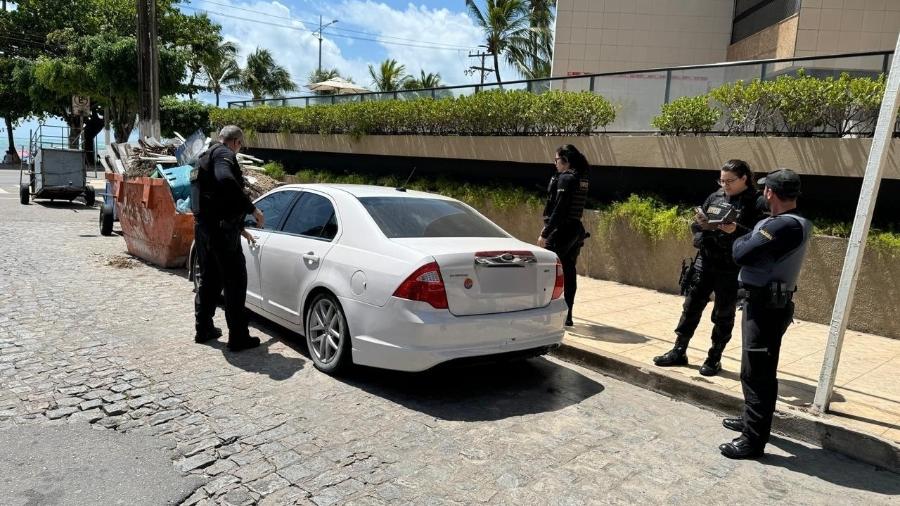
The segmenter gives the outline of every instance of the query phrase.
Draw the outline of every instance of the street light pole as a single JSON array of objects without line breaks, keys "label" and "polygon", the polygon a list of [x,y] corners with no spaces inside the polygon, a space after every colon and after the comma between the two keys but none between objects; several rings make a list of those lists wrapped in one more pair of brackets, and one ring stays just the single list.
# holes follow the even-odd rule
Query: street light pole
[{"label": "street light pole", "polygon": [[313,34],[318,40],[318,73],[321,74],[322,66],[322,42],[323,38],[322,33],[323,29],[329,26],[338,22],[338,20],[336,19],[324,25],[322,23],[322,17],[320,14],[319,19],[319,30]]}]

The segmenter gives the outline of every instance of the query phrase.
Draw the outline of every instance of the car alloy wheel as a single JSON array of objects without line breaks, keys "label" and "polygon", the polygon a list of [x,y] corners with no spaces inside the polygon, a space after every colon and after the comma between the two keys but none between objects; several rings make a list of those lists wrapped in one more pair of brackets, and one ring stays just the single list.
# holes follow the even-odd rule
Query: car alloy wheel
[{"label": "car alloy wheel", "polygon": [[342,366],[345,359],[348,336],[346,321],[342,309],[333,297],[322,293],[314,301],[307,315],[306,336],[310,354],[317,368],[328,373],[334,373]]}]

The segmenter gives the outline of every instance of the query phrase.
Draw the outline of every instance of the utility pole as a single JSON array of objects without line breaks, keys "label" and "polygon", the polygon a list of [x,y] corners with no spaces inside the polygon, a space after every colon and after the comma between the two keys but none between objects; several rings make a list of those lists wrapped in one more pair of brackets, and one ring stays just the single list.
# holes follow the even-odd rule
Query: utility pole
[{"label": "utility pole", "polygon": [[[485,75],[486,73],[494,72],[494,69],[485,67],[485,59],[494,55],[490,52],[479,52],[471,53],[471,51],[467,57],[474,58],[480,58],[481,62],[480,66],[471,66],[464,72],[469,75],[473,75],[476,71],[480,73],[480,85],[484,85]],[[485,45],[478,46],[487,49]]]},{"label": "utility pole", "polygon": [[161,134],[159,118],[159,79],[156,12],[156,0],[137,0],[138,74],[139,110],[139,118],[138,127],[141,138],[146,137],[159,138]]},{"label": "utility pole", "polygon": [[318,31],[313,34],[318,40],[318,73],[321,74],[322,66],[322,42],[323,38],[322,33],[323,29],[338,22],[338,20],[336,19],[324,25],[322,23],[322,17],[320,14],[319,19],[319,27]]}]

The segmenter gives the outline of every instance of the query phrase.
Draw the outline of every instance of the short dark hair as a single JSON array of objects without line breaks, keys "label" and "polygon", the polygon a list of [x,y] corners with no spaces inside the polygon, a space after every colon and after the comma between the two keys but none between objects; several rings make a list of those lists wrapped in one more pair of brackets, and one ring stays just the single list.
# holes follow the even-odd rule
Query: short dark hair
[{"label": "short dark hair", "polygon": [[559,147],[556,151],[558,156],[564,161],[570,164],[571,167],[575,172],[580,173],[586,171],[589,167],[589,163],[586,158],[574,145],[568,144]]},{"label": "short dark hair", "polygon": [[730,159],[721,167],[721,171],[733,173],[738,177],[746,177],[746,182],[747,186],[757,190],[756,183],[753,172],[748,163],[739,159]]}]

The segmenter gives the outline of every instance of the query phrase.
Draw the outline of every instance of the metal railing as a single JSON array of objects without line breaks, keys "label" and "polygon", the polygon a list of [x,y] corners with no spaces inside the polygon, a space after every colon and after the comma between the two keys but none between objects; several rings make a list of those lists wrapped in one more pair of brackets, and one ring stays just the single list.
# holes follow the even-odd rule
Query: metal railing
[{"label": "metal railing", "polygon": [[855,76],[875,76],[888,72],[894,51],[874,51],[858,53],[846,53],[820,56],[744,61],[647,69],[538,79],[408,90],[337,95],[314,95],[228,102],[228,108],[241,108],[261,106],[304,107],[315,105],[378,100],[410,100],[429,97],[436,98],[465,96],[487,90],[525,90],[536,93],[552,90],[585,91],[601,94],[618,108],[617,119],[605,130],[609,132],[653,132],[650,122],[659,112],[662,105],[680,97],[701,95],[723,84],[735,82],[739,80],[749,81],[757,78],[767,80],[805,68],[808,75],[819,77],[839,76],[843,71]]}]

